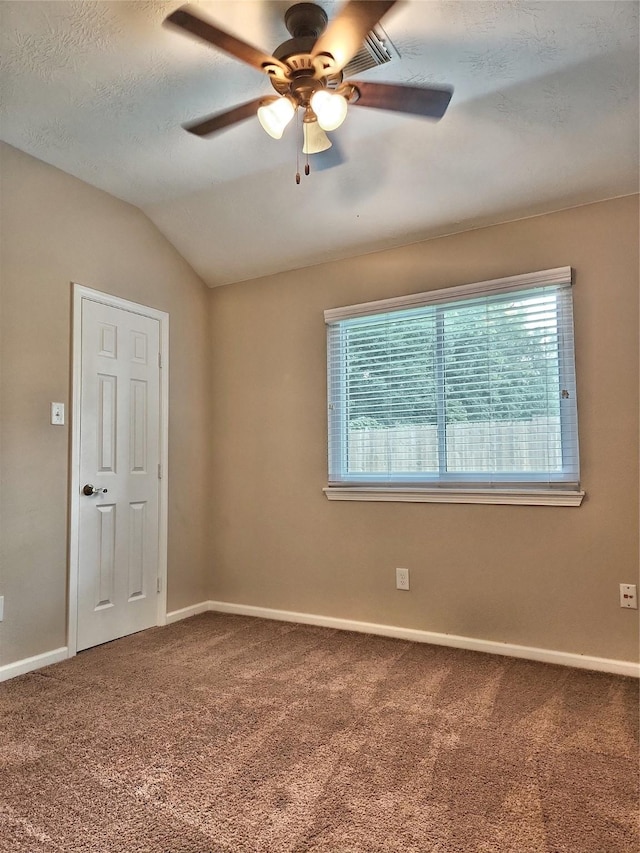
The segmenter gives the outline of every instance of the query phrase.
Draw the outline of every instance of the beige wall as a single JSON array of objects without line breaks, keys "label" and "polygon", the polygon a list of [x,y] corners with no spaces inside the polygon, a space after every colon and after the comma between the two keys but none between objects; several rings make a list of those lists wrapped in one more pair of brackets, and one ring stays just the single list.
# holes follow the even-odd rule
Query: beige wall
[{"label": "beige wall", "polygon": [[[213,530],[211,599],[381,623],[616,659],[638,659],[638,612],[619,609],[618,583],[638,581],[638,202],[633,196],[212,290],[211,294],[213,491],[209,518]],[[323,309],[566,265],[575,268],[575,321],[582,478],[587,497],[580,508],[341,502],[328,502],[321,489],[326,483],[326,376]],[[411,569],[411,592],[399,592],[394,588],[394,567]]]},{"label": "beige wall", "polygon": [[69,427],[49,426],[49,401],[70,402],[70,351],[71,281],[170,312],[169,562],[168,607],[174,610],[205,598],[208,544],[206,506],[208,471],[208,372],[206,319],[208,291],[186,263],[140,211],[4,144],[0,150],[3,180],[1,211],[1,269],[2,273],[0,487],[0,593],[5,595],[5,619],[0,625],[0,665],[66,645],[66,603]]},{"label": "beige wall", "polygon": [[[638,582],[638,198],[625,198],[209,291],[140,211],[7,146],[2,146],[0,481],[0,593],[5,595],[5,620],[0,625],[0,665],[66,645],[67,534],[69,429],[48,425],[50,400],[69,402],[71,280],[167,311],[171,316],[169,570],[169,610],[212,599],[437,631],[631,661],[638,657],[638,614],[618,607],[618,582]],[[326,482],[326,382],[324,308],[564,265],[573,266],[582,476],[587,498],[580,508],[329,502],[321,491]],[[394,567],[410,568],[412,589],[408,594],[394,590]]]}]

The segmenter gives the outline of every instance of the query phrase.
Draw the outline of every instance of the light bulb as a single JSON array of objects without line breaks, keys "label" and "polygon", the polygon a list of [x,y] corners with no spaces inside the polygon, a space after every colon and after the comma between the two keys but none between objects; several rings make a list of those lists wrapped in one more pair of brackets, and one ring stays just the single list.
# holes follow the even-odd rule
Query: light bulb
[{"label": "light bulb", "polygon": [[308,154],[315,154],[328,149],[332,147],[332,144],[324,131],[319,126],[317,121],[303,123],[303,153]]},{"label": "light bulb", "polygon": [[334,92],[330,92],[325,89],[319,89],[311,98],[310,104],[317,117],[319,126],[326,131],[336,130],[343,122],[346,116],[348,104],[344,96]]},{"label": "light bulb", "polygon": [[282,137],[284,130],[295,114],[295,108],[291,100],[286,97],[280,97],[258,108],[257,115],[261,125],[266,132],[273,138],[278,139]]}]

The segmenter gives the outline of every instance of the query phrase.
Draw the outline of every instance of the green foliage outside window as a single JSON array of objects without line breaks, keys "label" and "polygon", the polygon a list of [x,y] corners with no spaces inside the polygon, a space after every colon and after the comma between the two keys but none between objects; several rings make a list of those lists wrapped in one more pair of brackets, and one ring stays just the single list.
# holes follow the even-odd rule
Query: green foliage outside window
[{"label": "green foliage outside window", "polygon": [[504,300],[496,303],[443,308],[432,306],[411,319],[399,317],[397,322],[385,322],[376,327],[355,324],[348,329],[346,341],[347,377],[347,417],[350,430],[436,424],[439,416],[447,423],[527,420],[559,413],[559,375],[555,296],[545,296],[543,300]]}]

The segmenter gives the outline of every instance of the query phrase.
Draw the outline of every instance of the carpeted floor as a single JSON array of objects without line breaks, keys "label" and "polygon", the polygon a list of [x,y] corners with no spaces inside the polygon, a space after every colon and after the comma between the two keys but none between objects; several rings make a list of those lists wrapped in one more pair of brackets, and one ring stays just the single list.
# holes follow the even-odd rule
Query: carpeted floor
[{"label": "carpeted floor", "polygon": [[51,851],[106,853],[320,853],[617,853],[638,851],[638,686],[636,680],[390,639],[228,615],[207,614],[91,649],[68,661],[0,684],[0,850],[12,853]]}]

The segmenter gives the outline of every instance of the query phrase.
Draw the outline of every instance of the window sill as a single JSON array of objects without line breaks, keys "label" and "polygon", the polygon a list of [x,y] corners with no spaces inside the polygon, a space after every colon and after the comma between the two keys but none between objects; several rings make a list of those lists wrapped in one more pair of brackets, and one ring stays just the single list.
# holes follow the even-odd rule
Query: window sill
[{"label": "window sill", "polygon": [[448,503],[516,505],[545,506],[580,506],[585,495],[585,491],[568,491],[556,489],[468,489],[455,488],[447,489],[409,488],[374,488],[358,486],[324,487],[323,491],[329,500],[408,502],[425,502]]}]

